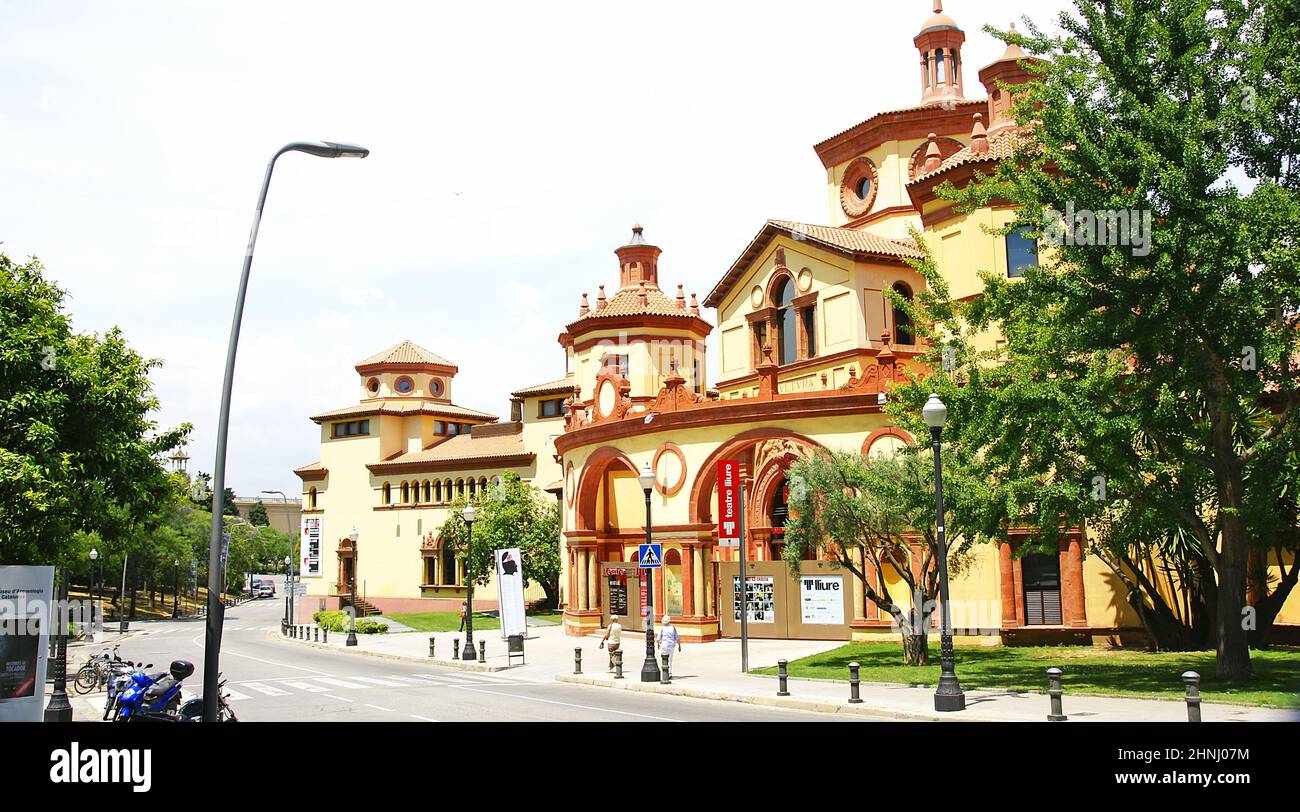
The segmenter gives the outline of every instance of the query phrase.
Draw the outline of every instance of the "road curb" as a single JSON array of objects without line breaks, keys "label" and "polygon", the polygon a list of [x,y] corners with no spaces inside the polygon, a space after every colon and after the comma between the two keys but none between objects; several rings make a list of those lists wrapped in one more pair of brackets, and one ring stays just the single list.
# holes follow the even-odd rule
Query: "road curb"
[{"label": "road curb", "polygon": [[382,659],[423,664],[475,672],[497,672],[510,670],[511,666],[504,666],[488,664],[481,664],[475,661],[469,662],[436,658],[424,658],[336,646],[304,640],[289,639],[272,629],[265,633],[269,639],[277,640],[287,644],[298,645],[344,654],[365,656]]},{"label": "road curb", "polygon": [[860,715],[877,716],[914,721],[991,721],[982,719],[963,718],[935,713],[912,712],[863,704],[853,705],[824,700],[802,699],[791,697],[769,697],[714,691],[697,690],[672,684],[666,686],[659,683],[644,683],[581,675],[560,674],[555,676],[556,681],[567,683],[704,699],[827,713],[844,713]]}]

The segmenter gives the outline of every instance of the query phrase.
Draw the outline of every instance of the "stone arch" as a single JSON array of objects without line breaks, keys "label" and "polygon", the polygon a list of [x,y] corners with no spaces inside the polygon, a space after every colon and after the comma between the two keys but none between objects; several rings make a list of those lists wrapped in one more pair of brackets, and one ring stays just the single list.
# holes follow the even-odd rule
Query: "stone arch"
[{"label": "stone arch", "polygon": [[605,446],[598,449],[589,456],[582,467],[577,486],[577,495],[575,499],[575,530],[596,530],[597,501],[605,475],[612,468],[625,468],[634,474],[638,473],[638,469],[631,459],[623,452],[611,446]]},{"label": "stone arch", "polygon": [[900,428],[893,426],[889,426],[876,429],[870,433],[864,441],[859,452],[864,456],[869,454],[872,447],[880,439],[887,436],[897,438],[905,445],[914,445],[916,441],[908,432]]},{"label": "stone arch", "polygon": [[[711,523],[713,519],[712,497],[717,473],[717,462],[722,459],[729,458],[748,451],[761,442],[769,440],[784,440],[810,450],[825,450],[821,444],[805,435],[782,428],[764,427],[745,431],[720,444],[698,469],[692,487],[689,506],[691,524]],[[766,460],[759,465],[765,470],[770,466]]]}]

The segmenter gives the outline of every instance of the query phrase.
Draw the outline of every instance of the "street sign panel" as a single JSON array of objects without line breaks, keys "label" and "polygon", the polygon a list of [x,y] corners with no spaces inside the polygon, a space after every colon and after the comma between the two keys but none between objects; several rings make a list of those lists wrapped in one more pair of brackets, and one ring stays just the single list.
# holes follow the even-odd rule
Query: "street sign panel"
[{"label": "street sign panel", "polygon": [[740,479],[739,461],[733,460],[719,460],[718,465],[717,481],[718,501],[718,532],[719,546],[725,548],[738,548],[740,535],[740,508],[738,491]]},{"label": "street sign panel", "polygon": [[650,569],[661,568],[662,564],[662,545],[657,543],[639,545],[639,567],[642,569]]}]

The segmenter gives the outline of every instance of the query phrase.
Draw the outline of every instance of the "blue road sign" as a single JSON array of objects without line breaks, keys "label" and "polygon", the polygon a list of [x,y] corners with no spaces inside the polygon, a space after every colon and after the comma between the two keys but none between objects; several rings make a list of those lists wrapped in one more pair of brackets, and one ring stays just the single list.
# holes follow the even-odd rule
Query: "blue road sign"
[{"label": "blue road sign", "polygon": [[639,568],[644,569],[650,569],[661,568],[662,564],[662,545],[657,543],[651,544],[643,544],[639,545]]}]

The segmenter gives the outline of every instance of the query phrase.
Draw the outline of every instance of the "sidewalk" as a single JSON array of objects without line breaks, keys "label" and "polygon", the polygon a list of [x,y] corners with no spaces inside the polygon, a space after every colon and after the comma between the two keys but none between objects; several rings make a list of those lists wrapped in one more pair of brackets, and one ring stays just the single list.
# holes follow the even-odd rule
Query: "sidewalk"
[{"label": "sidewalk", "polygon": [[[345,648],[346,633],[330,633],[328,645],[284,638],[277,632],[268,633],[287,644],[334,648],[351,654],[387,657],[446,667],[486,671],[508,671],[519,680],[553,681],[824,712],[851,713],[916,720],[969,721],[1045,721],[1050,708],[1048,695],[985,690],[966,690],[966,711],[940,714],[933,710],[933,688],[892,684],[864,683],[860,686],[861,704],[849,704],[849,681],[789,679],[789,697],[776,697],[778,681],[775,677],[740,674],[740,641],[731,639],[687,646],[675,656],[673,682],[668,685],[639,682],[644,653],[643,636],[626,631],[623,639],[625,679],[617,680],[607,671],[608,653],[598,648],[599,637],[568,637],[557,627],[529,627],[525,665],[507,666],[506,643],[496,629],[475,634],[475,641],[486,641],[485,664],[451,660],[453,640],[464,638],[457,632],[359,635],[357,647]],[[1062,707],[1070,721],[1150,721],[1185,722],[1188,715],[1183,701],[1070,695],[1067,677]],[[775,666],[777,659],[793,660],[838,647],[839,641],[750,640],[748,661],[751,668]],[[1300,721],[1300,711],[1251,707],[1208,702],[1201,704],[1204,721]],[[574,648],[582,650],[582,675],[574,675]],[[435,638],[436,658],[428,658],[428,638]]]}]

